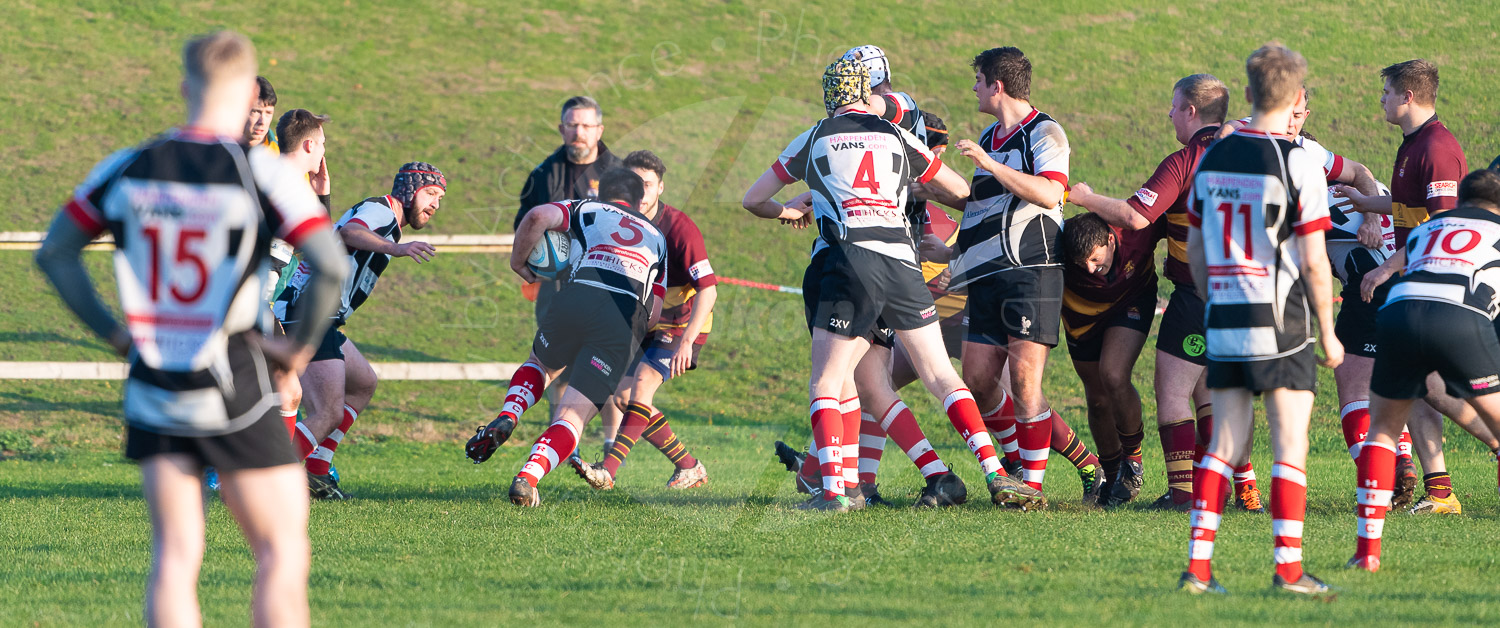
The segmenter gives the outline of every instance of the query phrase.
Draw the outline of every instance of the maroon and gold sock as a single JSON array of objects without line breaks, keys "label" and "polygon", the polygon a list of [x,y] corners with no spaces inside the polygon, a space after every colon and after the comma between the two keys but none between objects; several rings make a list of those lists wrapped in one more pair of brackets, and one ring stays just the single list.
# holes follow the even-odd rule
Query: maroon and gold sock
[{"label": "maroon and gold sock", "polygon": [[1075,431],[1065,423],[1061,416],[1054,411],[1052,421],[1051,449],[1063,455],[1078,469],[1099,465],[1099,459],[1078,437]]},{"label": "maroon and gold sock", "polygon": [[1138,430],[1133,433],[1128,434],[1124,433],[1119,434],[1120,439],[1125,458],[1126,458],[1139,464],[1143,464],[1143,456],[1142,443],[1144,439],[1144,435],[1143,430]]},{"label": "maroon and gold sock", "polygon": [[643,436],[680,469],[686,469],[691,468],[697,464],[697,460],[689,454],[685,446],[678,441],[669,424],[662,413],[657,412],[652,418],[650,423],[643,432]]},{"label": "maroon and gold sock", "polygon": [[1190,418],[1159,427],[1159,430],[1164,456],[1168,486],[1175,501],[1181,503],[1191,499],[1193,487],[1194,452],[1195,440],[1194,420]]},{"label": "maroon and gold sock", "polygon": [[1423,478],[1425,490],[1428,496],[1438,498],[1448,498],[1452,496],[1451,476],[1446,472],[1433,473],[1425,474]]},{"label": "maroon and gold sock", "polygon": [[645,405],[633,403],[628,406],[612,448],[606,455],[603,462],[604,467],[613,478],[616,474],[619,468],[650,423],[651,409]]}]

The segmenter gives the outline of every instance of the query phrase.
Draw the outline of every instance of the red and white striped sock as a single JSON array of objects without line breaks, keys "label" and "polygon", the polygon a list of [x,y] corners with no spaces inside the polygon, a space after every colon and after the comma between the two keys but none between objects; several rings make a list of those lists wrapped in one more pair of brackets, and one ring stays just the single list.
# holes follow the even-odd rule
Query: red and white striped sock
[{"label": "red and white striped sock", "polygon": [[1252,464],[1248,460],[1245,464],[1234,467],[1233,482],[1236,492],[1247,486],[1252,489],[1257,489],[1257,477]]},{"label": "red and white striped sock", "polygon": [[343,418],[340,424],[320,445],[307,459],[306,464],[307,471],[315,475],[326,475],[330,473],[331,461],[342,440],[357,419],[358,413],[346,404],[343,408]]},{"label": "red and white striped sock", "polygon": [[1366,398],[1345,404],[1340,411],[1342,432],[1351,459],[1358,461],[1361,445],[1367,436],[1370,424],[1369,402]]},{"label": "red and white striped sock", "polygon": [[294,424],[294,429],[291,433],[291,439],[293,444],[297,449],[299,453],[299,460],[305,460],[318,448],[314,440],[314,436],[310,430],[304,423],[300,421]]},{"label": "red and white striped sock", "polygon": [[507,414],[519,422],[519,418],[534,404],[540,392],[545,390],[547,380],[543,370],[536,362],[529,360],[517,368],[510,381],[508,391],[503,405],[501,414]]},{"label": "red and white striped sock", "polygon": [[1051,423],[1052,411],[1048,410],[1029,418],[1017,418],[1017,427],[1023,473],[1023,481],[1029,486],[1040,491],[1042,487],[1049,453],[1052,428]]},{"label": "red and white striped sock", "polygon": [[913,414],[903,402],[898,400],[889,408],[881,419],[878,427],[888,433],[891,439],[903,450],[925,479],[942,473],[946,473],[950,470],[933,448],[918,424]]},{"label": "red and white striped sock", "polygon": [[846,490],[859,484],[859,456],[862,415],[859,401],[857,397],[840,401],[840,411],[842,416],[843,432],[840,449],[842,454],[842,478]]},{"label": "red and white striped sock", "polygon": [[813,400],[810,406],[810,418],[817,459],[821,472],[825,499],[831,500],[844,495],[842,450],[843,422],[839,401],[829,397],[821,397]]},{"label": "red and white striped sock", "polygon": [[1205,454],[1195,469],[1192,484],[1192,500],[1193,508],[1190,514],[1190,559],[1188,571],[1201,580],[1208,581],[1211,577],[1211,564],[1216,536],[1225,504],[1225,496],[1231,482],[1232,469],[1228,464],[1211,454]]},{"label": "red and white striped sock", "polygon": [[809,438],[810,439],[802,465],[798,468],[798,475],[810,486],[815,484],[815,480],[819,477],[821,470],[818,452],[818,448],[815,436]]},{"label": "red and white striped sock", "polygon": [[1366,442],[1360,449],[1359,457],[1356,461],[1357,471],[1356,500],[1357,532],[1356,561],[1368,561],[1368,566],[1378,568],[1381,551],[1381,539],[1386,515],[1393,497],[1395,478],[1396,450],[1389,445],[1375,442]]},{"label": "red and white striped sock", "polygon": [[986,427],[998,441],[1005,458],[1012,462],[1019,462],[1020,457],[1013,400],[1001,389],[1002,402],[988,413],[983,415],[982,419]]},{"label": "red and white striped sock", "polygon": [[287,410],[282,408],[280,415],[286,427],[289,437],[296,433],[296,425],[298,421],[298,409]]},{"label": "red and white striped sock", "polygon": [[1275,571],[1285,582],[1295,582],[1303,576],[1302,560],[1303,530],[1307,498],[1307,477],[1305,471],[1284,463],[1276,462],[1272,468],[1272,482],[1271,511],[1274,542]]},{"label": "red and white striped sock", "polygon": [[997,472],[1004,475],[1004,471],[996,454],[991,437],[985,427],[976,404],[970,391],[966,388],[959,388],[948,395],[943,403],[948,418],[976,457],[985,476]]},{"label": "red and white striped sock", "polygon": [[1412,464],[1412,438],[1408,429],[1403,426],[1403,430],[1398,440],[1396,452],[1399,463],[1406,464]]},{"label": "red and white striped sock", "polygon": [[878,421],[872,414],[861,412],[861,428],[859,442],[858,476],[860,483],[874,485],[876,481],[879,467],[887,439],[887,434]]},{"label": "red and white striped sock", "polygon": [[517,476],[524,479],[533,487],[563,460],[570,456],[576,447],[579,436],[577,429],[565,421],[554,421],[534,443],[529,457]]}]

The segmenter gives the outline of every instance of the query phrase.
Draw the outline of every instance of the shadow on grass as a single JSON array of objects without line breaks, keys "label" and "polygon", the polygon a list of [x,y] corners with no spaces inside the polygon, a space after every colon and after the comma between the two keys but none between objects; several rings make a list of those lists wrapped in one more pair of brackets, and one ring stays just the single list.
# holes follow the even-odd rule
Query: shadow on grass
[{"label": "shadow on grass", "polygon": [[102,499],[142,499],[141,487],[139,483],[61,482],[45,483],[25,482],[0,484],[0,500],[9,499],[69,498]]},{"label": "shadow on grass", "polygon": [[121,409],[120,401],[112,399],[98,400],[57,401],[10,392],[2,392],[0,396],[0,411],[21,412],[79,412],[112,417],[119,416]]},{"label": "shadow on grass", "polygon": [[108,352],[107,347],[101,342],[89,339],[82,339],[65,336],[54,332],[32,332],[0,332],[0,343],[14,343],[21,344],[44,343],[65,344]]},{"label": "shadow on grass", "polygon": [[418,350],[357,342],[356,345],[360,352],[370,361],[428,362],[454,362],[449,359],[439,358]]}]

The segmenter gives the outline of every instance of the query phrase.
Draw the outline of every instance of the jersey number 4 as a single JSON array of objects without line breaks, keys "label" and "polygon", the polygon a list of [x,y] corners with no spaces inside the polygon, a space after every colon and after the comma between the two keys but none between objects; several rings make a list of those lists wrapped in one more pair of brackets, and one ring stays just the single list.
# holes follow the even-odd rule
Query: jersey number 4
[{"label": "jersey number 4", "polygon": [[879,184],[875,178],[873,155],[872,151],[866,151],[858,168],[853,182],[851,188],[864,188],[868,190],[871,195],[879,195]]},{"label": "jersey number 4", "polygon": [[[206,231],[202,229],[181,229],[178,233],[174,263],[174,268],[189,267],[198,278],[190,291],[184,289],[180,284],[173,282],[169,287],[170,295],[182,304],[193,303],[202,297],[207,287],[208,267],[195,244],[203,241],[206,237]],[[150,247],[149,295],[152,302],[160,302],[162,254],[161,249],[161,231],[158,226],[142,227],[142,232]]]}]

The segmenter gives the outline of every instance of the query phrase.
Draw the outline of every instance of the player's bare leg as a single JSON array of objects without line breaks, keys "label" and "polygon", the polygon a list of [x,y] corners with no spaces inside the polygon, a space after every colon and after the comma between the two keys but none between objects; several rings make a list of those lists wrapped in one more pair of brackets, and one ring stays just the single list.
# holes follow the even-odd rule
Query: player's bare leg
[{"label": "player's bare leg", "polygon": [[1165,501],[1174,506],[1185,507],[1191,497],[1193,478],[1193,457],[1195,441],[1196,393],[1203,388],[1202,381],[1205,367],[1157,350],[1154,387],[1157,404],[1157,425],[1161,438],[1169,491],[1157,503]]},{"label": "player's bare leg", "polygon": [[1120,478],[1122,467],[1133,462],[1131,477],[1139,478],[1142,453],[1140,447],[1143,431],[1141,398],[1132,381],[1133,368],[1146,342],[1146,334],[1126,327],[1114,327],[1105,330],[1099,362],[1074,362],[1076,369],[1084,383],[1089,422],[1101,464],[1104,483],[1098,489],[1097,504],[1102,505],[1117,505],[1125,502],[1113,500],[1112,495]]},{"label": "player's bare leg", "polygon": [[600,409],[601,430],[603,441],[603,456],[608,455],[618,435],[620,427],[624,418],[624,408],[628,405],[630,393],[635,384],[633,375],[628,375],[623,378],[615,396]]},{"label": "player's bare leg", "polygon": [[200,626],[201,622],[197,586],[205,545],[205,517],[200,465],[189,456],[180,454],[164,454],[151,457],[140,462],[143,490],[152,526],[153,561],[146,585],[145,602],[145,615],[147,623],[154,626]]},{"label": "player's bare leg", "polygon": [[1355,355],[1346,355],[1344,361],[1334,370],[1341,417],[1341,426],[1345,441],[1352,459],[1357,460],[1360,446],[1368,435],[1370,424],[1370,395],[1369,384],[1374,364],[1374,358]]},{"label": "player's bare leg", "polygon": [[[1443,415],[1431,404],[1424,401],[1414,405],[1406,426],[1410,433],[1412,452],[1421,464],[1423,473],[1422,482],[1424,494],[1413,507],[1421,507],[1413,512],[1440,514],[1461,514],[1461,505],[1452,491],[1450,476],[1447,472],[1443,450]],[[1401,496],[1403,487],[1398,473],[1397,496]],[[1407,505],[1393,500],[1393,507],[1399,508]]]},{"label": "player's bare leg", "polygon": [[554,420],[534,443],[528,458],[512,482],[509,493],[510,502],[519,506],[533,507],[540,505],[541,499],[536,487],[539,481],[570,456],[576,448],[580,435],[586,424],[599,411],[599,405],[587,398],[584,394],[569,386],[560,393]]},{"label": "player's bare leg", "polygon": [[346,367],[343,360],[319,360],[309,364],[300,379],[303,392],[302,402],[303,420],[296,425],[296,431],[292,435],[293,442],[301,457],[305,458],[313,452],[324,437],[341,423],[345,403]]},{"label": "player's bare leg", "polygon": [[309,626],[307,586],[311,557],[307,531],[309,503],[302,471],[297,465],[223,472],[221,498],[238,523],[256,560],[257,569],[252,601],[252,618],[256,626],[277,627]]},{"label": "player's bare leg", "polygon": [[350,340],[346,339],[341,348],[346,357],[343,361],[345,372],[343,402],[338,414],[339,422],[326,433],[312,428],[313,435],[322,437],[318,445],[312,453],[306,457],[306,467],[315,498],[323,499],[342,499],[348,497],[339,487],[338,479],[332,476],[332,460],[340,444],[373,397],[378,381],[373,368]]}]

